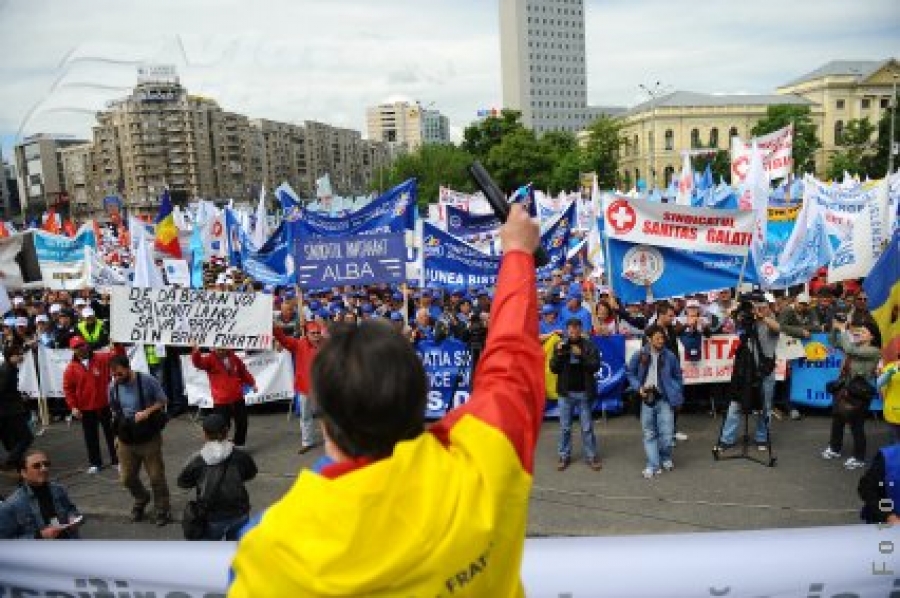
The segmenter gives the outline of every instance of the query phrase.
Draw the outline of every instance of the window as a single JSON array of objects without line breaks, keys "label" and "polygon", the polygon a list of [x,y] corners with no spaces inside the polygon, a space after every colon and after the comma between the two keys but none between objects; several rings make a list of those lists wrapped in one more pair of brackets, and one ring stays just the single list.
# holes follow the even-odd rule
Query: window
[{"label": "window", "polygon": [[690,134],[691,140],[691,148],[700,148],[700,135],[698,129],[692,129]]},{"label": "window", "polygon": [[845,100],[841,99],[840,99],[836,101],[836,109],[841,110],[845,109]]},{"label": "window", "polygon": [[861,101],[861,109],[866,110],[870,108],[871,99],[867,98],[863,98]]},{"label": "window", "polygon": [[714,148],[719,148],[719,134],[718,129],[714,127],[710,130],[709,143],[709,147]]},{"label": "window", "polygon": [[667,165],[664,169],[664,176],[663,185],[667,186],[672,180],[674,176],[675,168],[671,165]]},{"label": "window", "polygon": [[890,99],[888,98],[881,98],[880,103],[880,108],[883,109],[887,109],[890,105]]},{"label": "window", "polygon": [[640,149],[639,143],[639,139],[638,135],[635,135],[633,144],[635,153],[639,153]]},{"label": "window", "polygon": [[731,127],[729,130],[729,142],[730,144],[730,139],[739,135],[737,127]]},{"label": "window", "polygon": [[844,124],[842,120],[837,120],[834,126],[834,140],[835,144],[841,144],[842,140]]},{"label": "window", "polygon": [[674,149],[674,135],[673,130],[667,129],[664,136],[665,150],[670,150],[670,151]]}]

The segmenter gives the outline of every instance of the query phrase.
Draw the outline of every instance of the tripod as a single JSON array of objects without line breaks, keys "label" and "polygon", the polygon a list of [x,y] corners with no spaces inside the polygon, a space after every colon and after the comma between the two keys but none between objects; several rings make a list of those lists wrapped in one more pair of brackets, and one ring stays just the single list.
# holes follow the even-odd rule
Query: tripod
[{"label": "tripod", "polygon": [[[754,456],[749,453],[750,440],[749,421],[752,415],[759,415],[762,410],[751,410],[742,405],[741,412],[741,417],[743,421],[743,433],[741,441],[741,452],[738,454],[724,454],[725,448],[718,443],[713,447],[712,452],[714,460],[745,459],[763,465],[770,467],[774,467],[777,461],[777,457],[772,453],[771,434],[771,414],[764,415],[767,421],[765,444],[768,458],[764,459]],[[718,438],[721,439],[724,428],[728,419],[727,413],[720,427]]]}]

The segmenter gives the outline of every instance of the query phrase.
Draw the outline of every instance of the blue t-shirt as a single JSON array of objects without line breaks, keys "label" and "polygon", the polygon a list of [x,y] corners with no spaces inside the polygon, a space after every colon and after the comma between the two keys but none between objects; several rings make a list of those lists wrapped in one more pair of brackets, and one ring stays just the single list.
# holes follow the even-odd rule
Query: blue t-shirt
[{"label": "blue t-shirt", "polygon": [[590,312],[582,305],[575,311],[570,311],[567,306],[563,306],[560,310],[559,315],[559,319],[561,326],[565,327],[569,319],[574,318],[578,318],[582,323],[582,331],[587,334],[592,330],[592,320]]},{"label": "blue t-shirt", "polygon": [[560,322],[558,318],[552,322],[548,322],[542,318],[539,323],[539,334],[544,335],[548,334],[554,331],[562,332],[564,330],[564,326]]},{"label": "blue t-shirt", "polygon": [[[110,405],[114,405],[117,393],[121,409],[125,417],[133,418],[137,412],[158,403],[165,405],[167,401],[166,395],[158,381],[152,375],[134,372],[135,376],[131,382],[123,383],[111,382],[109,387],[108,394]],[[138,379],[142,383],[143,393],[143,408],[140,403],[140,397],[137,386]],[[118,393],[115,391],[118,385]]]}]

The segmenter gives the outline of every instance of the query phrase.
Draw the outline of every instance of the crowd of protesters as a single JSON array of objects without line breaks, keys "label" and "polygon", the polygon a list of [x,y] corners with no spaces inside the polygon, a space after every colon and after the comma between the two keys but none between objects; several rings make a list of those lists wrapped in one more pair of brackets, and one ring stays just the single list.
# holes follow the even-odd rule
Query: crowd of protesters
[{"label": "crowd of protesters", "polygon": [[[646,347],[627,364],[629,385],[640,408],[642,435],[647,462],[642,474],[649,479],[674,468],[673,448],[687,437],[676,429],[680,409],[728,409],[727,420],[717,447],[726,451],[735,445],[736,425],[730,386],[726,383],[683,385],[679,361],[700,361],[702,339],[713,334],[740,332],[734,315],[740,301],[728,290],[665,300],[624,304],[576,264],[570,263],[538,282],[539,339],[558,342],[549,365],[558,374],[560,415],[558,470],[567,469],[572,459],[571,424],[576,409],[590,404],[595,390],[591,382],[598,363],[588,336],[622,335],[644,341]],[[274,333],[279,347],[292,352],[295,365],[295,406],[302,419],[301,453],[320,445],[310,397],[309,370],[316,353],[334,327],[376,318],[386,320],[413,343],[452,337],[468,345],[475,369],[490,327],[492,288],[401,288],[384,285],[298,290],[290,287],[269,288],[214,258],[207,266],[204,281],[211,290],[267,293],[272,296]],[[0,437],[8,454],[3,467],[18,472],[33,441],[33,414],[16,389],[17,369],[24,354],[39,347],[73,349],[74,355],[65,377],[65,400],[50,400],[51,419],[75,418],[82,423],[87,456],[86,472],[95,473],[105,466],[99,437],[102,430],[109,457],[108,464],[119,468],[122,462],[114,443],[113,412],[109,396],[110,364],[124,349],[111,346],[109,335],[110,300],[107,292],[89,289],[76,291],[24,291],[11,294],[12,309],[0,324],[3,363],[0,370]],[[897,357],[879,362],[880,335],[860,284],[826,285],[813,281],[808,292],[756,295],[753,301],[760,330],[766,333],[760,352],[771,358],[779,333],[804,340],[814,333],[831,333],[834,345],[851,357],[846,376],[861,376],[885,392],[885,414],[895,439],[900,441],[900,419],[892,405],[900,400],[900,376],[895,376]],[[171,418],[188,408],[179,357],[191,354],[195,366],[224,381],[213,385],[215,411],[234,432],[233,443],[239,449],[247,438],[247,413],[242,394],[256,384],[232,351],[202,353],[195,347],[147,345],[141,349]],[[767,436],[769,417],[802,419],[800,408],[789,400],[790,367],[785,381],[766,375],[755,438],[759,451],[770,450]],[[821,455],[825,460],[843,458],[843,429],[849,425],[853,438],[853,452],[843,463],[849,471],[866,466],[865,408],[855,415],[834,415],[831,435]],[[136,465],[133,457],[122,477],[136,501],[131,517],[140,520],[151,495],[134,481],[142,461],[157,481],[161,477],[152,456],[142,455]],[[601,470],[601,449],[589,413],[581,418],[583,459],[592,470]],[[158,489],[157,521],[163,525],[170,520],[167,489]],[[220,441],[222,424],[211,425],[211,438]]]}]

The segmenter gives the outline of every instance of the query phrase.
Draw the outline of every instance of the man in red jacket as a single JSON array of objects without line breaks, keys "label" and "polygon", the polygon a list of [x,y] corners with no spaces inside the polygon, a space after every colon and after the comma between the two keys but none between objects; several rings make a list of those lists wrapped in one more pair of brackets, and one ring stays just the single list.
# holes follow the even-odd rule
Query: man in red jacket
[{"label": "man in red jacket", "polygon": [[72,360],[66,367],[63,378],[63,389],[66,402],[74,418],[81,420],[83,434],[88,453],[89,465],[87,473],[92,474],[98,473],[102,466],[102,458],[99,437],[99,427],[102,426],[112,465],[118,466],[118,462],[112,425],[112,416],[108,401],[107,389],[110,381],[109,363],[114,354],[113,352],[94,352],[81,336],[73,336],[68,343],[73,352]]},{"label": "man in red jacket", "polygon": [[322,339],[322,326],[316,322],[307,322],[305,326],[306,336],[299,338],[287,336],[279,326],[274,327],[274,335],[279,344],[286,349],[293,352],[295,375],[294,385],[296,396],[295,405],[299,405],[299,411],[301,418],[301,443],[300,454],[306,453],[317,445],[316,438],[316,430],[313,417],[313,410],[309,400],[310,376],[311,365],[319,349]]},{"label": "man in red jacket", "polygon": [[251,386],[254,392],[258,390],[254,378],[247,369],[243,361],[231,349],[215,348],[212,353],[201,354],[198,345],[193,345],[191,355],[193,367],[207,372],[214,406],[213,411],[222,415],[230,427],[233,418],[235,423],[234,444],[239,447],[245,446],[248,426],[247,409],[244,397],[244,386]]}]

